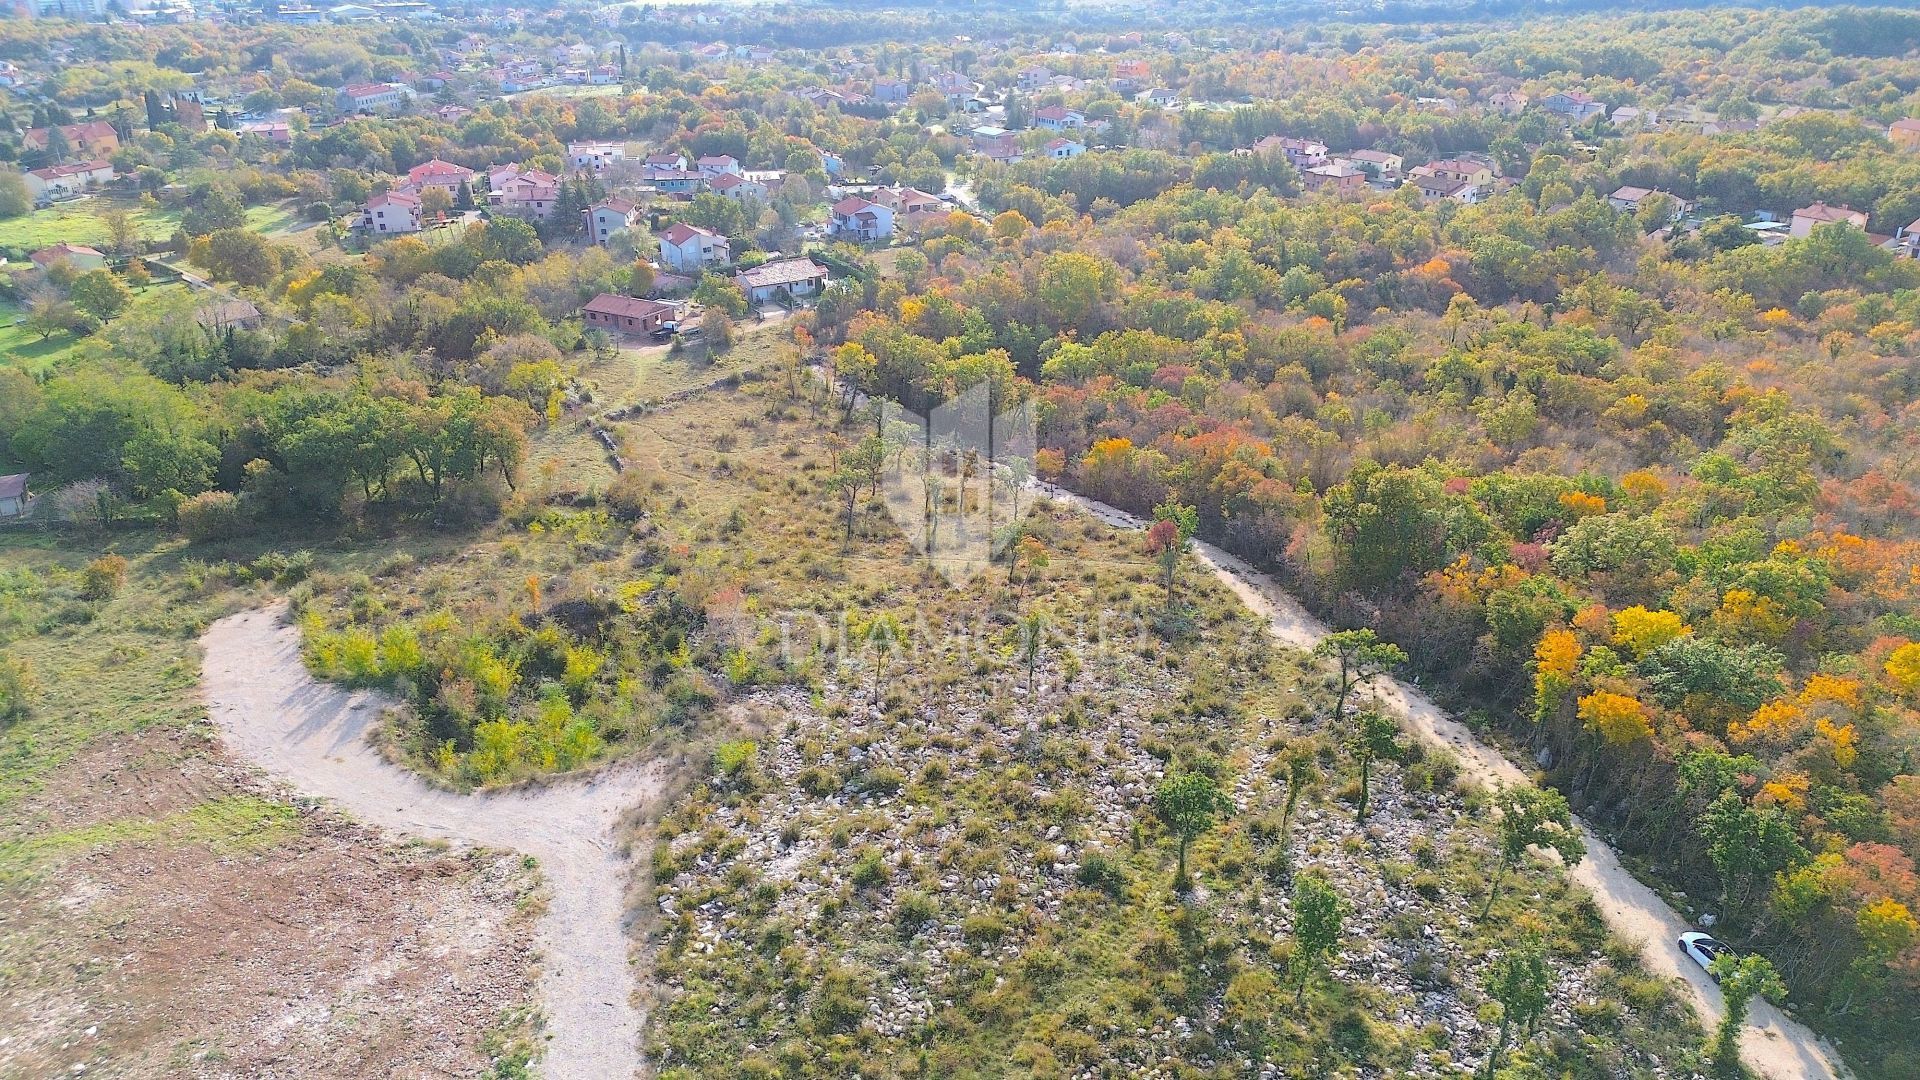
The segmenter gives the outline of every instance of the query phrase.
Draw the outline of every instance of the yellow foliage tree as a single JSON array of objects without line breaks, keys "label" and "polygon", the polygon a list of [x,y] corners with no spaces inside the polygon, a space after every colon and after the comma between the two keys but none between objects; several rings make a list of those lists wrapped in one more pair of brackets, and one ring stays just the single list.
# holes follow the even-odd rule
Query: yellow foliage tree
[{"label": "yellow foliage tree", "polygon": [[1884,962],[1901,954],[1920,940],[1920,922],[1904,904],[1891,897],[1885,897],[1860,909],[1856,916],[1856,927],[1868,954]]},{"label": "yellow foliage tree", "polygon": [[1661,478],[1648,470],[1637,470],[1626,474],[1621,479],[1620,484],[1623,491],[1632,498],[1649,502],[1657,502],[1667,494],[1668,486]]},{"label": "yellow foliage tree", "polygon": [[1609,745],[1624,746],[1652,736],[1653,731],[1650,717],[1645,706],[1634,697],[1609,691],[1598,691],[1580,698],[1578,705],[1578,714],[1586,728],[1600,734]]},{"label": "yellow foliage tree", "polygon": [[1693,632],[1678,614],[1663,610],[1650,610],[1637,604],[1614,615],[1612,638],[1615,644],[1628,648],[1638,659],[1661,645]]},{"label": "yellow foliage tree", "polygon": [[1535,722],[1541,722],[1554,710],[1573,684],[1573,678],[1582,650],[1577,638],[1571,631],[1563,629],[1551,629],[1542,634],[1535,651]]},{"label": "yellow foliage tree", "polygon": [[1572,518],[1582,518],[1606,513],[1607,503],[1603,497],[1577,491],[1563,492],[1558,499],[1559,505]]},{"label": "yellow foliage tree", "polygon": [[1896,648],[1885,661],[1884,669],[1894,685],[1904,692],[1910,693],[1920,688],[1920,643],[1907,643]]},{"label": "yellow foliage tree", "polygon": [[1717,625],[1730,634],[1775,639],[1783,637],[1792,626],[1792,619],[1775,600],[1747,589],[1735,588],[1727,591],[1714,618]]},{"label": "yellow foliage tree", "polygon": [[1823,717],[1815,721],[1815,733],[1830,743],[1835,763],[1842,768],[1850,768],[1858,759],[1858,731],[1853,723],[1837,725]]},{"label": "yellow foliage tree", "polygon": [[1762,704],[1746,723],[1735,722],[1729,725],[1729,737],[1733,742],[1742,743],[1756,739],[1769,740],[1783,739],[1798,729],[1805,718],[1805,709],[1796,702],[1783,699]]},{"label": "yellow foliage tree", "polygon": [[1807,678],[1800,693],[1800,702],[1810,708],[1822,703],[1831,703],[1849,710],[1859,710],[1863,701],[1861,684],[1857,679],[1816,672]]},{"label": "yellow foliage tree", "polygon": [[1764,784],[1756,801],[1766,804],[1772,804],[1791,811],[1802,811],[1806,808],[1810,782],[1806,776],[1793,773],[1782,773]]}]

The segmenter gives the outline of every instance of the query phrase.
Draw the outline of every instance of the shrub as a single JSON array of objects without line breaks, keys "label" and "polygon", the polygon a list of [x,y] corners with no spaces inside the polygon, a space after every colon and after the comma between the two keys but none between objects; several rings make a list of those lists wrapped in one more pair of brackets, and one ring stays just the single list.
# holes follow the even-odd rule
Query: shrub
[{"label": "shrub", "polygon": [[250,516],[239,497],[229,492],[211,491],[202,493],[186,500],[178,509],[178,526],[180,534],[192,542],[206,542],[227,539],[245,534],[251,526]]},{"label": "shrub", "polygon": [[885,882],[888,876],[884,861],[883,853],[877,848],[866,848],[854,863],[851,874],[851,879],[856,888],[866,889],[877,886]]},{"label": "shrub", "polygon": [[714,750],[713,761],[714,769],[718,774],[729,777],[736,777],[751,764],[757,752],[757,746],[753,741],[741,740],[722,743]]},{"label": "shrub", "polygon": [[128,564],[126,559],[117,555],[106,555],[89,562],[82,571],[80,593],[84,599],[100,601],[110,600],[124,587],[127,578]]},{"label": "shrub", "polygon": [[898,792],[905,785],[905,777],[899,770],[889,766],[876,766],[861,773],[854,783],[855,790],[863,794],[874,795],[890,795]]},{"label": "shrub", "polygon": [[27,698],[34,688],[31,673],[25,663],[0,655],[0,721],[10,721],[24,717],[27,713]]},{"label": "shrub", "polygon": [[1121,896],[1129,882],[1125,868],[1120,862],[1101,852],[1093,852],[1088,854],[1080,865],[1077,876],[1081,884],[1116,897]]},{"label": "shrub", "polygon": [[903,935],[910,936],[937,917],[938,907],[936,901],[925,893],[909,892],[901,896],[896,906],[895,921]]}]

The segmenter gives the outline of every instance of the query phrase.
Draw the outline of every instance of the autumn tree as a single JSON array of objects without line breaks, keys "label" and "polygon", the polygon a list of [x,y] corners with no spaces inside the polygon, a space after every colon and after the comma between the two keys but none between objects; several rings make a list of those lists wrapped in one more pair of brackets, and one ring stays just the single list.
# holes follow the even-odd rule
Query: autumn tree
[{"label": "autumn tree", "polygon": [[1146,542],[1148,552],[1156,557],[1161,565],[1166,598],[1166,610],[1171,613],[1176,603],[1176,574],[1180,557],[1189,549],[1198,525],[1198,517],[1195,508],[1170,500],[1155,507],[1155,521],[1148,531]]}]

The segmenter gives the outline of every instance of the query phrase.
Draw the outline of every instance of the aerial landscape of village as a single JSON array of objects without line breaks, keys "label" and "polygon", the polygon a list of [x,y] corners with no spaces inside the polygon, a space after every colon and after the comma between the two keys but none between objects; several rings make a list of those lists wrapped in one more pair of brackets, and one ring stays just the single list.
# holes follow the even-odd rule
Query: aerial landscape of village
[{"label": "aerial landscape of village", "polygon": [[0,1078],[1421,1078],[1425,1080],[1916,1080],[1920,1065],[1920,8],[1486,0],[876,3],[859,0],[390,0],[12,0],[0,5]]}]

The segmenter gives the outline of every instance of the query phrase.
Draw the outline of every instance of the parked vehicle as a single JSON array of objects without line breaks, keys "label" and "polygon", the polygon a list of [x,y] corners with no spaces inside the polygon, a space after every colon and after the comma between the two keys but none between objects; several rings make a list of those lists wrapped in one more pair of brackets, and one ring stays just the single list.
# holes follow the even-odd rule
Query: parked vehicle
[{"label": "parked vehicle", "polygon": [[1676,942],[1683,953],[1711,974],[1711,967],[1714,961],[1724,955],[1732,955],[1734,950],[1706,933],[1695,931],[1690,931],[1679,936]]}]

